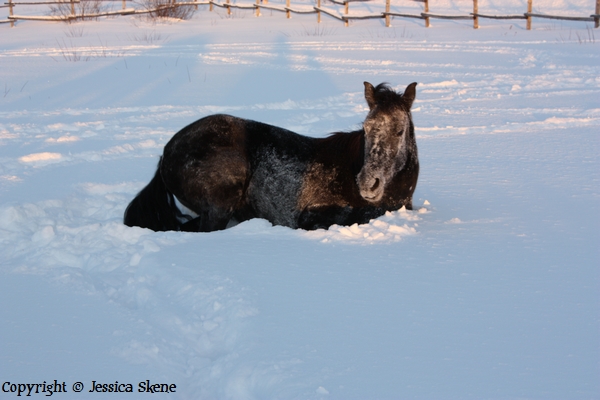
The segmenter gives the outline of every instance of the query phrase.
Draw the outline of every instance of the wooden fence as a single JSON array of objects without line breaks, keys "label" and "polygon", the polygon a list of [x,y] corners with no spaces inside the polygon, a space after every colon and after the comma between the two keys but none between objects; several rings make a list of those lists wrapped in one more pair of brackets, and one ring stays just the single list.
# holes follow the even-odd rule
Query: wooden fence
[{"label": "wooden fence", "polygon": [[[552,15],[533,13],[533,0],[527,0],[527,10],[523,14],[509,15],[492,15],[479,13],[478,6],[478,0],[473,0],[473,12],[463,15],[443,15],[430,12],[429,0],[413,0],[423,3],[424,11],[418,14],[391,12],[391,0],[385,0],[385,11],[372,14],[350,14],[350,3],[365,2],[370,0],[316,0],[316,6],[306,6],[302,8],[292,8],[290,0],[286,0],[286,7],[269,5],[267,0],[258,0],[254,3],[239,4],[226,0],[218,2],[213,0],[201,1],[191,1],[161,0],[156,8],[140,7],[138,2],[128,0],[139,8],[127,7],[127,0],[111,0],[122,2],[122,8],[118,10],[81,14],[77,14],[75,10],[75,4],[98,0],[32,1],[34,2],[8,0],[0,8],[9,8],[9,14],[6,20],[0,20],[0,23],[10,23],[13,27],[16,20],[68,21],[86,18],[96,18],[106,16],[128,15],[150,13],[154,13],[178,7],[191,6],[208,5],[211,12],[214,7],[225,8],[230,15],[232,8],[255,10],[255,15],[260,16],[262,9],[284,12],[289,19],[292,13],[305,14],[316,14],[317,22],[321,23],[321,13],[342,21],[347,27],[350,20],[374,19],[384,19],[387,27],[391,26],[391,17],[419,19],[424,20],[425,27],[430,27],[430,19],[463,20],[472,20],[474,29],[479,28],[479,19],[493,19],[502,20],[517,19],[526,20],[526,29],[531,30],[533,18],[575,21],[594,22],[594,28],[600,27],[600,0],[595,0],[595,7],[594,14],[579,17]],[[45,16],[33,16],[15,15],[13,11],[15,7],[38,5],[44,4],[70,6],[70,12],[65,15]],[[343,12],[336,9],[322,7],[322,1],[326,1],[343,7]],[[110,0],[100,0],[105,2]]]}]

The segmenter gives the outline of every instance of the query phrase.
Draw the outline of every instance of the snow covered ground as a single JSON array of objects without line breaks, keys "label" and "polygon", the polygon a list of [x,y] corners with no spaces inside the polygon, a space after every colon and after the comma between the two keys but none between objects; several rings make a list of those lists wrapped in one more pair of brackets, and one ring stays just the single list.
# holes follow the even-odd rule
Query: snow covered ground
[{"label": "snow covered ground", "polygon": [[[348,26],[327,17],[317,26],[315,17],[265,11],[258,19],[249,12],[200,9],[190,21],[154,24],[141,18],[123,17],[71,24],[31,22],[0,26],[0,259],[0,383],[66,382],[68,394],[55,393],[60,398],[148,398],[149,394],[88,393],[92,382],[113,383],[173,383],[178,390],[165,398],[188,399],[600,399],[600,253],[599,166],[600,86],[600,45],[591,24],[534,19],[533,31],[525,31],[525,21],[480,21],[480,30],[473,30],[471,22],[433,20],[431,29],[418,20],[394,19],[389,29],[379,20],[357,21]],[[220,111],[273,124],[314,136],[359,126],[366,113],[361,82],[388,82],[400,90],[413,81],[419,82],[413,113],[422,168],[413,211],[398,210],[365,225],[310,232],[296,231],[253,219],[226,231],[206,234],[160,233],[121,225],[123,211],[136,192],[151,179],[162,147],[178,129],[203,116]],[[591,1],[535,0],[536,12],[585,16],[593,12]],[[526,0],[497,1],[480,1],[480,13],[513,14],[525,12]],[[440,0],[431,4],[431,12],[469,13],[469,1]],[[82,395],[71,392],[75,381],[86,385]],[[0,392],[0,398],[16,398],[16,393]],[[408,13],[422,8],[409,2]]]}]

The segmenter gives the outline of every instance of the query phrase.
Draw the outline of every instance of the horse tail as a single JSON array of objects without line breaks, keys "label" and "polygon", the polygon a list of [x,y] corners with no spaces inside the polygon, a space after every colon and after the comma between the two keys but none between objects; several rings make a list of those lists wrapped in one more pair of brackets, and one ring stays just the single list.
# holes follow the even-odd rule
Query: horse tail
[{"label": "horse tail", "polygon": [[160,172],[161,159],[159,162],[157,170],[153,178],[147,186],[143,188],[131,202],[126,209],[124,215],[124,224],[131,227],[136,226],[151,229],[155,231],[161,231],[180,230],[180,222],[177,217],[181,213],[175,203],[173,194],[169,191],[165,185]]}]

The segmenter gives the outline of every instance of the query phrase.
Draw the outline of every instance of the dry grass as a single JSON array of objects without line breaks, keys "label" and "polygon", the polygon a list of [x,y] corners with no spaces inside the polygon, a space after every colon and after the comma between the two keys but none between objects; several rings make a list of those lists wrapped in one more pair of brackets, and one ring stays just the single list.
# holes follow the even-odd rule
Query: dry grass
[{"label": "dry grass", "polygon": [[186,20],[191,19],[195,11],[195,7],[191,5],[179,5],[175,2],[170,0],[141,0],[139,3],[144,9],[148,11],[146,15],[150,20],[173,19]]},{"label": "dry grass", "polygon": [[62,17],[64,21],[70,23],[76,19],[91,20],[96,20],[98,17],[96,15],[106,11],[107,7],[102,0],[81,0],[77,3],[71,4],[70,2],[66,2],[58,4],[53,4],[49,5],[50,11],[50,15]]}]

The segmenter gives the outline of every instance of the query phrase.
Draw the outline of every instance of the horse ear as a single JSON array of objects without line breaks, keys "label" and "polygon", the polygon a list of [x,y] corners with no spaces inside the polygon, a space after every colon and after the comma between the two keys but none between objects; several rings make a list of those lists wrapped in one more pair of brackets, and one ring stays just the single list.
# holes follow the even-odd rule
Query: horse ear
[{"label": "horse ear", "polygon": [[365,98],[369,107],[370,111],[374,108],[375,104],[375,89],[372,84],[368,82],[364,82],[365,90]]},{"label": "horse ear", "polygon": [[407,104],[409,109],[411,108],[416,96],[416,88],[417,84],[418,83],[414,82],[410,84],[409,84],[405,90],[403,97]]}]

